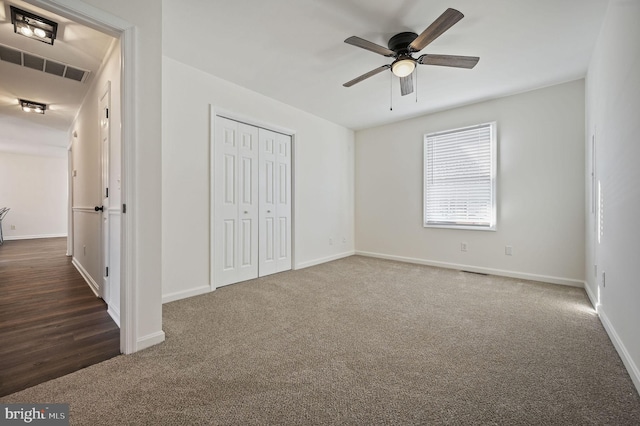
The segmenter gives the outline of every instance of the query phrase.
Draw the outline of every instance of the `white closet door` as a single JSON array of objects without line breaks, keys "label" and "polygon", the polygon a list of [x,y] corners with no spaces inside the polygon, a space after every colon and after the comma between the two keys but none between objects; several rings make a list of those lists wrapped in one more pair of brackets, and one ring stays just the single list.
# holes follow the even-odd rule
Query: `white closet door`
[{"label": "white closet door", "polygon": [[278,134],[277,141],[276,159],[277,169],[277,182],[278,186],[276,203],[277,225],[278,236],[276,245],[277,249],[276,255],[277,261],[277,272],[281,272],[286,270],[290,270],[292,266],[291,231],[292,227],[291,222],[292,211],[291,192],[291,136],[287,136],[282,134]]},{"label": "white closet door", "polygon": [[259,198],[260,202],[259,217],[259,276],[265,276],[277,272],[276,249],[276,199],[277,195],[276,172],[276,144],[277,134],[263,129],[259,129],[259,186]]},{"label": "white closet door", "polygon": [[259,277],[291,269],[291,137],[263,129],[259,129],[259,142],[260,146],[259,163],[260,186],[259,193],[260,202],[259,219],[260,226],[259,233]]},{"label": "white closet door", "polygon": [[257,128],[216,116],[215,137],[215,158],[214,171],[215,175],[214,250],[215,285],[220,286],[255,278],[258,274],[258,220],[259,216],[258,179],[258,132]]}]

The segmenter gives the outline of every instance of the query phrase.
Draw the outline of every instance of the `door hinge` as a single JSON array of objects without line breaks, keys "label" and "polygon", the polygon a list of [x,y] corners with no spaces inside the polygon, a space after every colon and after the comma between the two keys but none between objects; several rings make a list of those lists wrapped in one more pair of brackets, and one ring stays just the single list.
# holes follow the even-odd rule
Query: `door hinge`
[{"label": "door hinge", "polygon": [[122,213],[126,213],[126,204],[123,204],[122,207]]},{"label": "door hinge", "polygon": [[109,196],[109,189],[107,186],[106,191],[106,198],[110,197]]},{"label": "door hinge", "polygon": [[108,120],[109,116],[109,108],[105,108],[106,113],[106,117]]},{"label": "door hinge", "polygon": [[108,277],[109,275],[109,267],[106,267],[106,271],[105,276]]}]

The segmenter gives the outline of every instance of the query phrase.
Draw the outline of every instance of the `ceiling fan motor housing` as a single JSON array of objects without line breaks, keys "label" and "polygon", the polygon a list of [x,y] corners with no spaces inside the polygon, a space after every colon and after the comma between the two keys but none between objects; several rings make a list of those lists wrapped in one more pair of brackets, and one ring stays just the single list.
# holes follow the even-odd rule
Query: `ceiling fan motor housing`
[{"label": "ceiling fan motor housing", "polygon": [[410,55],[409,46],[418,36],[415,32],[403,32],[397,34],[390,38],[388,44],[388,48],[393,51],[398,55]]}]

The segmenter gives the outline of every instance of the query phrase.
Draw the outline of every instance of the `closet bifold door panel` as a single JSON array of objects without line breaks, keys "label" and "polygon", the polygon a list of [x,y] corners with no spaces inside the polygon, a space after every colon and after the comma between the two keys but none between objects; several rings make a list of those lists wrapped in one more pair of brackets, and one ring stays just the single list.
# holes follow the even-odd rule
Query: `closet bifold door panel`
[{"label": "closet bifold door panel", "polygon": [[291,213],[292,209],[291,196],[291,137],[286,135],[263,129],[259,129],[259,205],[259,276],[264,276],[291,269],[292,265],[291,240]]},{"label": "closet bifold door panel", "polygon": [[215,126],[214,183],[214,278],[216,287],[256,278],[258,274],[258,241],[259,217],[258,174],[259,169],[258,128],[221,117],[216,117]]},{"label": "closet bifold door panel", "polygon": [[292,269],[292,203],[291,180],[292,144],[290,136],[249,125],[216,115],[214,126],[213,195],[213,272],[214,286],[218,287]]}]

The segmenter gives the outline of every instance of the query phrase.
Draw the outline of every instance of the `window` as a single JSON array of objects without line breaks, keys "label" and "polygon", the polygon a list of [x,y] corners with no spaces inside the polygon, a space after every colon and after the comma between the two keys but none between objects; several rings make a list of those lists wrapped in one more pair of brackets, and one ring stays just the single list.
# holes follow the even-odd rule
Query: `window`
[{"label": "window", "polygon": [[465,229],[496,230],[496,122],[429,134],[424,136],[424,226]]}]

